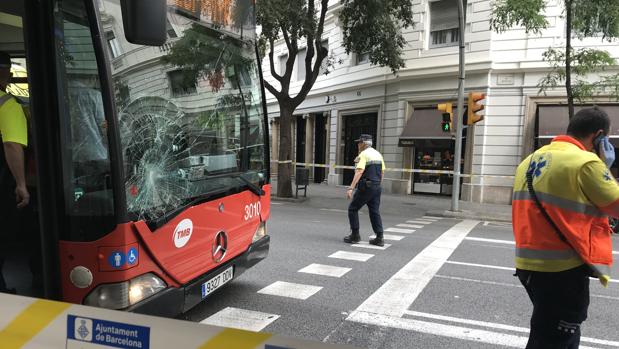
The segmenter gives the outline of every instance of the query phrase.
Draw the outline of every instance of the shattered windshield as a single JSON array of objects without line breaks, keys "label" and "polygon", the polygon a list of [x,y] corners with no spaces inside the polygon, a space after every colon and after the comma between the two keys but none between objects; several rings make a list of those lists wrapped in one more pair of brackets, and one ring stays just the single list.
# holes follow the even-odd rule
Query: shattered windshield
[{"label": "shattered windshield", "polygon": [[126,177],[125,185],[128,210],[136,219],[157,220],[176,210],[214,193],[233,192],[248,185],[239,176],[261,185],[265,177],[265,152],[261,90],[254,41],[255,36],[251,0],[226,1],[232,9],[220,14],[226,8],[189,8],[181,1],[169,2],[168,25],[168,41],[161,47],[136,46],[125,41],[119,7],[115,1],[103,1],[100,9],[112,64]]}]

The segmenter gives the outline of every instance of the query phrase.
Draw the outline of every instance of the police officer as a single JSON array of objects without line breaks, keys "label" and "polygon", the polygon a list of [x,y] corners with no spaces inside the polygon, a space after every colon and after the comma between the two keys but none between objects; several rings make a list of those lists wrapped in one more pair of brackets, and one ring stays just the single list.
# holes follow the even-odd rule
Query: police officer
[{"label": "police officer", "polygon": [[612,253],[611,231],[606,215],[619,217],[619,186],[608,170],[615,158],[615,151],[609,140],[610,121],[606,113],[597,107],[580,110],[570,121],[566,135],[559,136],[524,160],[518,167],[515,179],[513,205],[513,228],[516,245],[516,274],[526,290],[533,305],[530,334],[526,349],[577,349],[580,341],[580,326],[587,317],[589,302],[589,276],[597,277],[604,286],[608,285]]},{"label": "police officer", "polygon": [[[3,145],[0,151],[0,230],[13,231],[17,228],[11,225],[15,224],[17,214],[16,209],[28,206],[30,195],[26,186],[24,149],[27,145],[27,122],[22,108],[15,98],[5,92],[12,76],[10,55],[0,51],[0,137]],[[0,292],[7,291],[5,282],[2,273],[2,267],[4,263],[4,257],[0,251]]]},{"label": "police officer", "polygon": [[367,204],[369,211],[369,215],[373,230],[376,237],[370,240],[370,244],[380,246],[384,246],[382,220],[379,212],[381,192],[381,184],[383,177],[385,167],[382,155],[372,147],[372,136],[367,134],[362,134],[359,139],[355,140],[358,146],[359,152],[358,161],[355,166],[355,174],[351,184],[347,191],[347,197],[353,201],[349,204],[348,212],[351,234],[343,239],[347,243],[356,243],[360,241],[358,212],[363,206]]}]

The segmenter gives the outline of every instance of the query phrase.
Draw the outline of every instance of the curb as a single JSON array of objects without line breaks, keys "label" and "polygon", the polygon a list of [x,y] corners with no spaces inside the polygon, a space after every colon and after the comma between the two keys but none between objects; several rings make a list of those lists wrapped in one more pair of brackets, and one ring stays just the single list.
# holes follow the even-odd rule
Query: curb
[{"label": "curb", "polygon": [[287,198],[275,196],[271,196],[271,201],[276,202],[284,202],[297,203],[301,203],[305,202],[310,199],[307,197],[301,197],[297,198],[291,197],[293,198]]},{"label": "curb", "polygon": [[502,214],[493,215],[485,214],[477,212],[469,211],[462,211],[456,212],[447,210],[443,211],[435,210],[426,212],[426,215],[433,216],[443,217],[447,218],[466,219],[472,219],[484,221],[489,221],[511,223],[512,221],[511,216],[506,215]]}]

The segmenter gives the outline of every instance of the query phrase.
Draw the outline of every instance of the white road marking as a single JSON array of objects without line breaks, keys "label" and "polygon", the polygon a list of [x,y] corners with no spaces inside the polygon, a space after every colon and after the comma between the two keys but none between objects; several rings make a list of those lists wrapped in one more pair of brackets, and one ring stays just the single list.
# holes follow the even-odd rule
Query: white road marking
[{"label": "white road marking", "polygon": [[482,280],[474,279],[459,277],[443,275],[438,274],[434,276],[437,278],[453,280],[458,281],[462,281],[479,283],[483,284],[500,286],[513,287],[523,287],[519,284],[498,282]]},{"label": "white road marking", "polygon": [[[493,329],[506,330],[516,332],[525,333],[529,334],[530,329],[528,328],[508,325],[474,320],[458,318],[447,316],[411,311],[407,311],[406,314],[412,316],[452,322],[485,327]],[[619,347],[619,342],[615,341],[602,340],[588,337],[581,337],[581,341],[596,344]]]},{"label": "white road marking", "polygon": [[[459,265],[477,267],[490,269],[505,270],[512,272],[514,272],[515,268],[506,267],[490,265],[478,264],[453,261],[447,261],[446,264]],[[619,283],[619,280],[612,279],[608,282],[615,283]],[[596,278],[589,278],[592,280],[599,280]]]},{"label": "white road marking", "polygon": [[410,229],[396,228],[388,228],[384,230],[386,231],[384,232],[402,233],[407,234],[411,234],[417,230]]},{"label": "white road marking", "polygon": [[437,221],[440,220],[444,219],[444,217],[428,216],[423,216],[422,219],[433,220]]},{"label": "white road marking", "polygon": [[228,307],[199,322],[202,324],[240,329],[250,331],[259,332],[280,317],[279,315],[271,314],[248,310],[230,307]]},{"label": "white road marking", "polygon": [[398,224],[395,226],[403,228],[409,228],[420,229],[424,227],[423,225],[404,224],[403,224]]},{"label": "white road marking", "polygon": [[319,210],[323,211],[336,212],[341,213],[345,213],[349,212],[347,210],[335,209],[330,209],[322,208]]},{"label": "white road marking", "polygon": [[381,246],[372,245],[365,241],[360,241],[359,243],[353,244],[351,245],[354,247],[370,249],[383,250],[385,250],[391,246],[393,245],[389,244],[383,244],[385,245],[381,247]]},{"label": "white road marking", "polygon": [[515,245],[515,242],[510,240],[490,239],[474,237],[467,237],[464,239],[470,241],[487,242],[500,244],[504,244]]},{"label": "white road marking", "polygon": [[299,284],[280,281],[276,281],[270,285],[258,291],[258,293],[263,294],[278,296],[297,299],[305,300],[307,299],[322,289],[322,287],[309,285]]},{"label": "white road marking", "polygon": [[337,278],[341,277],[353,269],[350,268],[334,266],[318,264],[313,264],[309,265],[302,269],[297,272],[319,275],[333,277],[337,277]]},{"label": "white road marking", "polygon": [[619,251],[612,251],[612,254],[615,255],[619,255]]},{"label": "white road marking", "polygon": [[[472,282],[491,285],[511,287],[523,287],[518,284],[506,283],[490,281],[474,279],[442,275],[438,274],[434,276],[437,278],[446,279],[460,281]],[[619,297],[608,296],[604,295],[593,294],[589,295],[592,297],[606,299],[615,300],[619,300]],[[618,282],[614,280],[610,282]]]},{"label": "white road marking", "polygon": [[526,346],[527,341],[526,337],[459,326],[449,325],[391,316],[362,311],[355,311],[346,319],[351,321],[383,327],[389,327],[435,335],[449,337],[459,339],[517,348],[522,348]]},{"label": "white road marking", "polygon": [[433,223],[432,221],[422,220],[410,220],[405,222],[415,224],[420,224],[427,225]]},{"label": "white road marking", "polygon": [[448,259],[464,238],[480,222],[471,220],[466,220],[457,224],[448,230],[428,246],[394,275],[358,307],[357,311],[401,317],[423,290],[442,266]]},{"label": "white road marking", "polygon": [[473,263],[469,263],[453,261],[447,261],[446,264],[459,265],[477,267],[502,270],[514,271],[516,269],[514,268],[506,267],[489,265],[477,264]]},{"label": "white road marking", "polygon": [[[406,237],[404,236],[397,235],[383,234],[383,238],[384,240],[399,241],[401,240]],[[376,238],[376,237],[377,236],[374,235],[370,236],[371,239]]]},{"label": "white road marking", "polygon": [[277,202],[271,202],[271,205],[283,205],[283,203]]},{"label": "white road marking", "polygon": [[342,251],[338,251],[327,257],[332,258],[348,260],[365,262],[374,256],[373,254],[360,253],[354,252]]}]

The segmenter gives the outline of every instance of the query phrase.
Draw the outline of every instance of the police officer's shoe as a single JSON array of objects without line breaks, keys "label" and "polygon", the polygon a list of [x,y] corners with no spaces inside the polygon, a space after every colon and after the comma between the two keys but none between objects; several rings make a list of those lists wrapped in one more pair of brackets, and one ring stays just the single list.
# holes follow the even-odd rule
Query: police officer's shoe
[{"label": "police officer's shoe", "polygon": [[375,245],[378,246],[384,246],[384,239],[381,237],[377,237],[369,240],[369,244]]},{"label": "police officer's shoe", "polygon": [[343,238],[344,242],[354,244],[360,242],[361,238],[360,239],[360,235],[351,234]]}]

